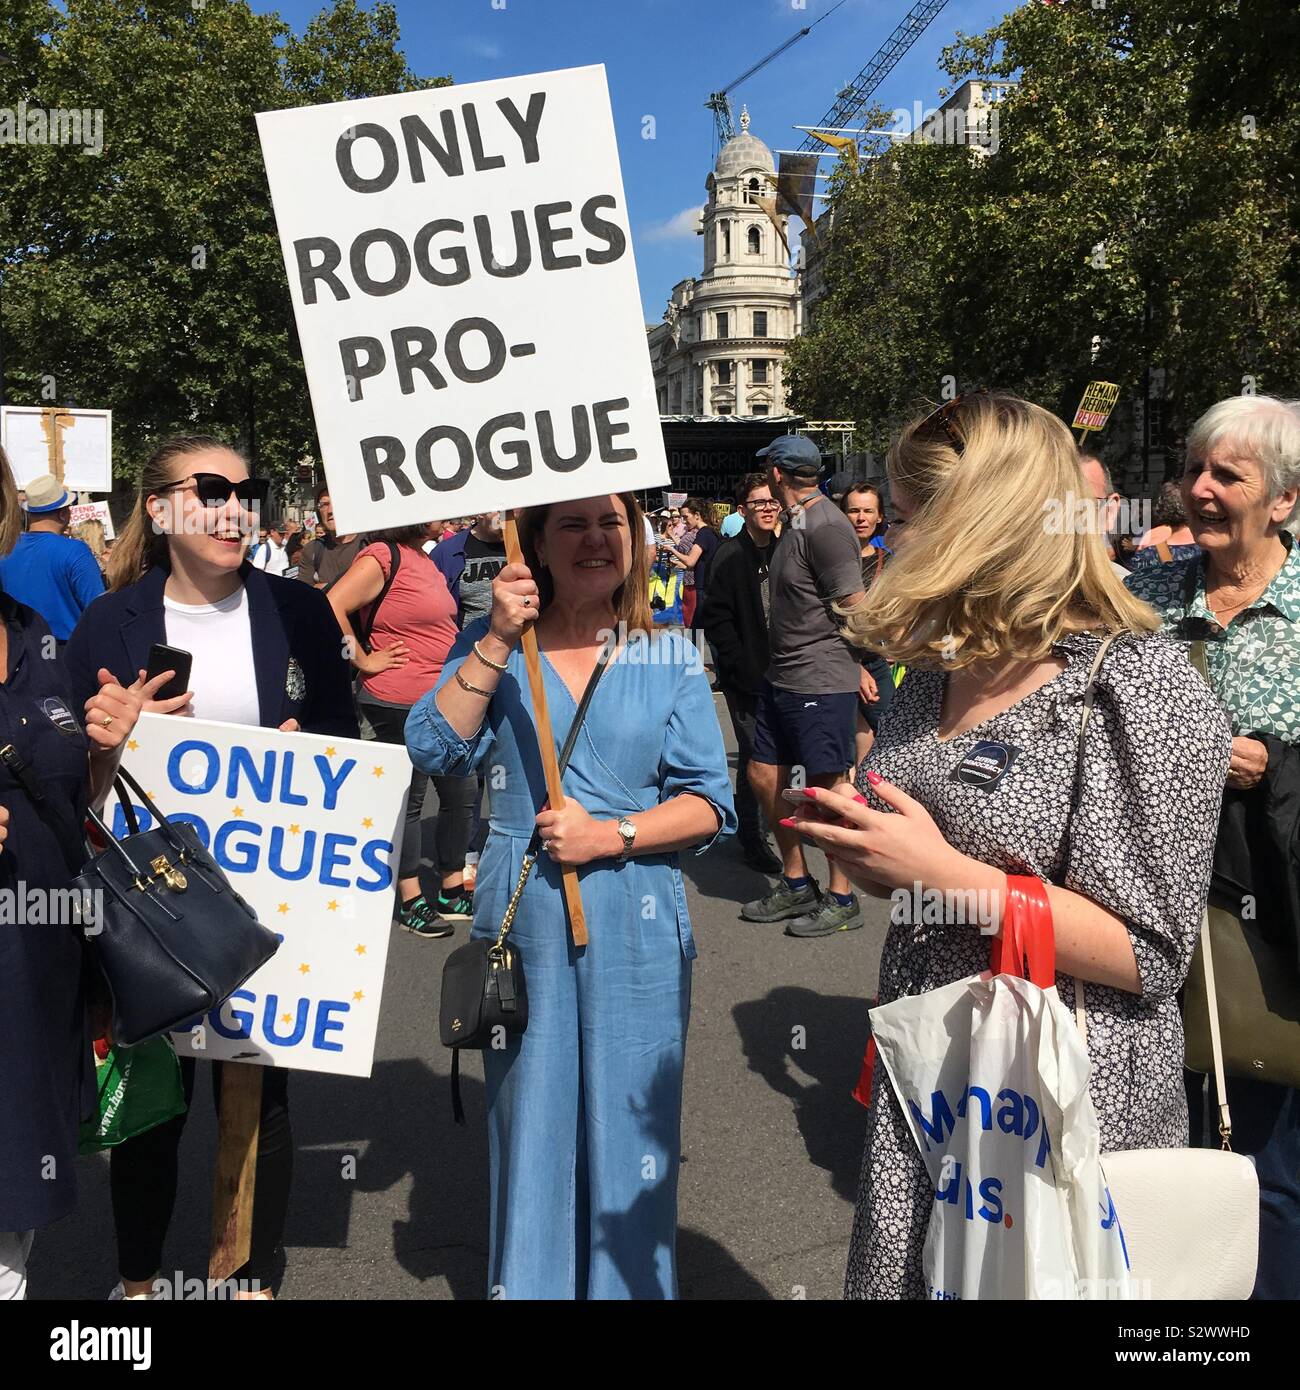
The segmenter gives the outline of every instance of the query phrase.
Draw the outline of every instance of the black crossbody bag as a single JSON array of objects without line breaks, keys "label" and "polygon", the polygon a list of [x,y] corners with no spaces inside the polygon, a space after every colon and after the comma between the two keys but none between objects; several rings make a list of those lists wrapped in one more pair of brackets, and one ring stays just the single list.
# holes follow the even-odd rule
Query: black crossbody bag
[{"label": "black crossbody bag", "polygon": [[[522,956],[518,947],[506,943],[526,884],[536,859],[541,836],[535,829],[526,849],[516,884],[495,939],[473,939],[448,955],[443,969],[439,1017],[441,1042],[452,1050],[451,1090],[454,1121],[465,1124],[460,1088],[459,1056],[462,1049],[484,1050],[500,1038],[523,1034],[528,1023],[528,1000]],[[558,760],[560,776],[565,772],[593,694],[612,655],[614,644],[612,640],[603,647],[581,699]]]}]

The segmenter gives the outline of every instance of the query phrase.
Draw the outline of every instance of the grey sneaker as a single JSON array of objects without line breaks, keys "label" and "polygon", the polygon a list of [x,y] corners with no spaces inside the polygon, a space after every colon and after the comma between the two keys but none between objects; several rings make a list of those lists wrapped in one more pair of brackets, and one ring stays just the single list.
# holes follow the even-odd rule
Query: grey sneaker
[{"label": "grey sneaker", "polygon": [[816,882],[810,878],[806,886],[798,889],[791,889],[782,878],[774,890],[767,895],[744,905],[740,915],[742,920],[765,923],[778,921],[806,914],[810,909],[815,910],[820,902],[820,891]]},{"label": "grey sneaker", "polygon": [[794,937],[817,937],[860,928],[863,924],[859,901],[855,898],[851,904],[841,904],[829,897],[824,897],[813,912],[799,916],[788,922],[785,928],[785,934]]}]

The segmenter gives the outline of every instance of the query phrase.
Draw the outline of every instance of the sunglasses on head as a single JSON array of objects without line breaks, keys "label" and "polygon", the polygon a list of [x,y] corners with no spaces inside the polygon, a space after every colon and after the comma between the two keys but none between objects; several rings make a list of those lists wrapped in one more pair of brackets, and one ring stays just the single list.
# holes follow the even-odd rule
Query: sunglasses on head
[{"label": "sunglasses on head", "polygon": [[245,506],[263,506],[268,501],[270,484],[269,480],[249,478],[235,482],[220,474],[204,472],[194,474],[171,485],[167,490],[177,490],[192,483],[200,501],[204,506],[216,508],[226,505],[233,494]]},{"label": "sunglasses on head", "polygon": [[965,440],[955,432],[951,423],[958,407],[964,402],[979,396],[985,396],[991,394],[985,387],[958,395],[941,405],[921,422],[914,433],[928,430],[932,432],[940,428],[959,457],[964,453]]}]

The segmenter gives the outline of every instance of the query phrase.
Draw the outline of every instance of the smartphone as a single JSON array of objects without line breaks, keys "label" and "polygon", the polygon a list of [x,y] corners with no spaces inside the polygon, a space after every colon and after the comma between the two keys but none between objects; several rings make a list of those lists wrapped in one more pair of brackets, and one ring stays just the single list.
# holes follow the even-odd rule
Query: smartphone
[{"label": "smartphone", "polygon": [[192,667],[192,653],[163,644],[153,643],[150,649],[146,671],[146,681],[170,670],[176,673],[173,679],[164,684],[155,694],[154,699],[165,700],[187,693]]},{"label": "smartphone", "polygon": [[829,824],[855,829],[860,828],[848,821],[817,799],[807,797],[802,789],[783,789],[780,794],[783,800],[795,807],[805,809],[809,815]]}]

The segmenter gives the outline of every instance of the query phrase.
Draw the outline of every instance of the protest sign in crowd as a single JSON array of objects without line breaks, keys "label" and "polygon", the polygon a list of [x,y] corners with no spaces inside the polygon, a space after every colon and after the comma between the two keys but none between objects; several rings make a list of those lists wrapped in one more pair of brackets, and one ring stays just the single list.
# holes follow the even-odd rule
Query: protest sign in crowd
[{"label": "protest sign in crowd", "polygon": [[[724,502],[670,493],[604,71],[588,68],[261,114],[258,122],[325,472],[309,536],[269,516],[269,485],[229,439],[192,434],[159,442],[101,567],[74,526],[73,472],[108,458],[108,420],[14,416],[1,457],[0,1060],[0,1298],[22,1298],[41,1228],[78,1212],[77,1154],[108,1154],[120,1300],[155,1299],[177,1190],[181,1141],[203,1062],[220,1112],[211,1274],[253,1299],[280,1288],[293,1183],[292,1072],[367,1079],[374,1064],[391,930],[447,940],[439,1022],[458,1117],[461,1051],[480,1050],[486,1084],[490,1229],[484,1294],[508,1299],[675,1298],[684,1064],[696,946],[682,865],[733,836],[768,890],[738,907],[740,921],[809,942],[861,929],[872,897],[890,902],[870,1038],[844,1039],[869,1116],[843,1286],[847,1299],[1293,1299],[1300,1295],[1300,902],[1296,876],[1300,655],[1300,403],[1258,394],[1207,402],[1187,438],[1185,470],[1133,562],[1116,540],[1107,466],[1052,412],[1011,392],[967,391],[919,413],[892,439],[884,475],[831,490],[826,460],[807,434],[778,434]],[[420,881],[421,830],[433,783],[437,885]],[[1080,428],[1102,430],[1113,396],[1091,390]],[[58,472],[28,466],[66,435]]]}]

